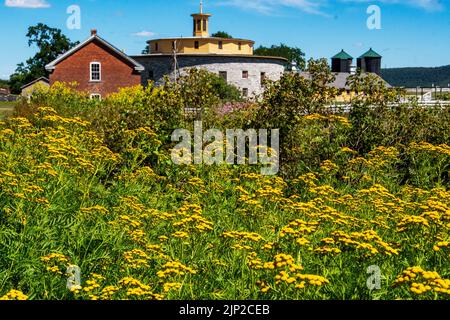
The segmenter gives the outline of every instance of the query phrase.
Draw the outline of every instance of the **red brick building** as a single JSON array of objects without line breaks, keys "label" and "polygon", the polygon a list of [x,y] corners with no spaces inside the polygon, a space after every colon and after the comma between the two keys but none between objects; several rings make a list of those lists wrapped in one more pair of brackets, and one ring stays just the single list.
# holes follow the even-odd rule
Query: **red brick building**
[{"label": "red brick building", "polygon": [[88,92],[92,98],[100,98],[112,93],[116,92],[121,88],[141,84],[141,72],[144,71],[144,67],[115,47],[97,35],[96,30],[92,30],[90,38],[68,51],[46,66],[46,69],[50,74],[49,78],[51,86],[54,82],[78,82],[78,90]]}]

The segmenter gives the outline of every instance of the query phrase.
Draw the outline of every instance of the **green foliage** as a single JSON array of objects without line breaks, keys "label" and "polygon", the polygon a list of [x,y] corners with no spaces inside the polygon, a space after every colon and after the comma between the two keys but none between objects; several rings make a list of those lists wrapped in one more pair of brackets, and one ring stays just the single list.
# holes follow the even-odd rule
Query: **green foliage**
[{"label": "green foliage", "polygon": [[9,88],[9,81],[7,80],[0,79],[0,88]]},{"label": "green foliage", "polygon": [[[147,88],[140,86],[125,88],[101,101],[90,100],[88,93],[78,92],[76,83],[68,84],[56,83],[48,90],[37,90],[31,98],[31,104],[23,100],[16,108],[16,115],[28,117],[35,113],[37,108],[51,105],[59,113],[69,116],[80,116],[90,120],[94,129],[105,139],[105,144],[111,149],[118,152],[122,149],[127,139],[127,132],[142,127],[147,127],[160,133],[160,138],[165,142],[169,142],[171,133],[185,123],[185,115],[188,120],[201,115],[206,118],[212,117],[216,107],[223,103],[233,101],[240,101],[240,91],[235,87],[226,83],[222,78],[203,69],[190,69],[187,74],[179,78],[177,83],[168,81],[161,87],[156,87],[151,82]],[[190,109],[198,109],[198,112],[184,112],[185,108]]]},{"label": "green foliage", "polygon": [[369,152],[375,145],[391,146],[406,145],[414,141],[427,141],[433,143],[445,143],[449,141],[448,125],[450,117],[448,108],[432,107],[424,108],[414,103],[402,104],[399,100],[405,95],[402,90],[386,87],[379,77],[372,75],[366,75],[358,73],[350,77],[349,82],[352,91],[358,94],[352,101],[352,106],[349,118],[353,125],[350,139],[352,147],[363,153]]},{"label": "green foliage", "polygon": [[328,66],[326,60],[314,60],[310,59],[307,70],[310,75],[309,79],[298,73],[285,73],[278,82],[267,82],[264,94],[253,127],[269,128],[280,129],[281,137],[281,158],[283,167],[292,162],[296,162],[295,155],[298,154],[294,149],[297,139],[295,132],[304,125],[300,122],[301,117],[304,115],[326,111],[325,105],[333,100],[337,93],[337,91],[329,86],[335,79]]},{"label": "green foliage", "polygon": [[209,114],[220,104],[224,102],[241,100],[240,90],[236,87],[228,83],[221,77],[206,70],[202,69],[190,68],[188,72],[179,78],[177,83],[171,83],[167,82],[167,86],[173,90],[179,92],[185,108],[191,109],[198,109],[197,113],[207,116]]},{"label": "green foliage", "polygon": [[267,81],[261,105],[261,118],[270,123],[272,127],[280,128],[284,132],[294,125],[300,115],[324,111],[326,103],[332,101],[337,93],[335,89],[330,88],[329,84],[333,82],[335,78],[328,67],[326,60],[313,60],[309,60],[307,72],[311,75],[307,77],[299,73],[284,73],[280,80],[275,82]]},{"label": "green foliage", "polygon": [[[277,176],[261,176],[248,166],[175,166],[168,161],[161,144],[161,132],[142,127],[123,131],[122,145],[117,154],[103,144],[103,137],[94,131],[99,126],[82,118],[62,116],[50,107],[40,107],[28,118],[12,118],[0,123],[0,249],[0,299],[27,298],[35,300],[124,300],[174,299],[179,300],[228,299],[278,300],[297,299],[448,299],[449,210],[450,204],[449,180],[442,175],[450,169],[450,147],[415,142],[406,148],[406,160],[401,159],[396,148],[377,147],[365,156],[347,148],[337,148],[350,125],[346,118],[335,116],[307,115],[300,118],[298,152],[329,159],[319,163],[315,157],[305,162],[306,173],[287,179]],[[137,87],[122,92],[103,103],[124,110],[128,104],[131,112],[156,104],[162,107],[162,100],[173,94],[150,88],[147,92]],[[383,273],[380,290],[372,291],[367,288],[367,266],[379,266]],[[81,272],[81,286],[67,290],[68,266],[78,266]],[[400,163],[412,170],[413,179],[405,185],[399,184],[396,169]],[[414,283],[430,284],[430,289],[421,292]],[[121,121],[126,119],[119,115],[117,119],[105,117],[104,122]],[[158,159],[151,166],[142,159],[151,157]]]},{"label": "green foliage", "polygon": [[219,31],[217,32],[212,34],[211,37],[223,38],[228,39],[232,39],[233,37],[231,35],[224,31]]},{"label": "green foliage", "polygon": [[440,87],[447,87],[450,83],[450,65],[446,66],[431,68],[398,68],[382,69],[382,77],[389,83],[394,86],[405,87],[409,88],[424,87],[431,88],[433,84]]},{"label": "green foliage", "polygon": [[271,47],[267,47],[261,46],[255,49],[254,52],[255,55],[266,56],[271,56],[282,57],[286,58],[290,62],[295,62],[300,69],[304,68],[306,63],[305,59],[305,55],[301,49],[296,47],[290,47],[282,43],[279,45],[272,45]]},{"label": "green foliage", "polygon": [[214,74],[210,74],[209,76],[212,84],[212,89],[220,99],[222,103],[227,102],[234,102],[242,100],[241,91],[235,86],[231,84],[227,83],[227,81],[221,77]]},{"label": "green foliage", "polygon": [[146,45],[144,49],[142,50],[141,54],[150,54],[150,49],[149,45]]},{"label": "green foliage", "polygon": [[24,85],[40,77],[48,77],[48,73],[45,69],[46,65],[54,60],[61,54],[62,54],[78,44],[78,42],[71,42],[70,39],[65,36],[60,29],[50,27],[39,22],[36,26],[30,26],[26,35],[28,39],[28,45],[36,47],[38,51],[33,57],[26,60],[26,62],[18,64],[17,69],[10,79],[10,85],[12,92],[16,94],[20,93],[20,88]]},{"label": "green foliage", "polygon": [[350,75],[347,81],[351,92],[357,95],[352,100],[353,106],[361,107],[362,106],[370,106],[385,107],[393,103],[398,103],[405,93],[402,89],[388,87],[385,81],[377,75],[372,73],[363,73],[359,70],[357,73]]},{"label": "green foliage", "polygon": [[[450,107],[424,109],[413,105],[389,105],[399,97],[372,78],[353,77],[352,84],[358,92],[351,114],[333,114],[326,108],[336,93],[326,85],[333,79],[324,60],[309,62],[310,79],[287,73],[279,82],[268,82],[262,101],[225,103],[218,97],[211,74],[193,69],[177,83],[167,82],[164,87],[129,87],[100,101],[89,100],[87,95],[76,91],[76,84],[56,84],[46,91],[36,91],[30,102],[22,101],[14,117],[0,122],[0,298],[23,297],[10,290],[20,290],[31,299],[191,299],[448,299],[448,279],[450,184]],[[174,128],[190,128],[192,119],[185,114],[184,107],[202,107],[204,115],[215,114],[214,125],[221,129],[242,128],[281,128],[283,170],[279,176],[261,176],[255,167],[226,165],[216,166],[197,165],[175,166],[170,159],[170,134]],[[383,269],[382,288],[373,292],[367,289],[367,266],[376,265]],[[81,267],[81,288],[67,291],[66,268],[70,265]],[[431,289],[421,292],[413,282],[429,284]]]}]

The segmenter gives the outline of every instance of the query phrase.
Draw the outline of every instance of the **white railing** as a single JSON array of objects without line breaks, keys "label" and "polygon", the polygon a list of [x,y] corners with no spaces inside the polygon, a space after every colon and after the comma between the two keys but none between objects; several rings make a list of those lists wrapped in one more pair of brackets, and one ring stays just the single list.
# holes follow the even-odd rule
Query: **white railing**
[{"label": "white railing", "polygon": [[[412,104],[417,105],[420,107],[428,108],[445,107],[450,106],[450,101],[419,101],[415,102],[405,101],[404,102],[388,104],[387,106],[390,107],[396,107],[400,105],[406,105],[409,103],[414,103]],[[346,113],[350,112],[352,108],[352,104],[350,103],[344,103],[342,104],[332,104],[327,107],[333,110],[333,112],[342,112]],[[371,106],[374,108],[377,106]]]}]

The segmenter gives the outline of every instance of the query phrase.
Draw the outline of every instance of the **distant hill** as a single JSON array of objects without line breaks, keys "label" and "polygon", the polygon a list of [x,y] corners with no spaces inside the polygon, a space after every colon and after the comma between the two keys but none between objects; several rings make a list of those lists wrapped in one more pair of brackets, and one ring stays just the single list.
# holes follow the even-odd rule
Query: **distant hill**
[{"label": "distant hill", "polygon": [[430,87],[434,84],[440,87],[447,87],[450,83],[450,65],[446,66],[433,68],[398,68],[382,69],[382,77],[390,84],[394,86],[408,87],[412,88],[420,86],[423,87]]}]

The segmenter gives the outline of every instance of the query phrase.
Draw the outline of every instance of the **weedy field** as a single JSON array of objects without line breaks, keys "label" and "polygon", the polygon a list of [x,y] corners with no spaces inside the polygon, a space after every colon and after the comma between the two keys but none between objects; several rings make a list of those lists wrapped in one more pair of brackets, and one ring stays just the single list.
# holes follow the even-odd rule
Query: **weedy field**
[{"label": "weedy field", "polygon": [[[144,98],[153,101],[175,101],[167,89],[135,89],[122,92],[92,109],[96,116],[62,114],[55,98],[65,90],[64,106],[74,102],[69,89],[60,89],[35,102],[35,111],[26,117],[18,115],[0,122],[0,299],[403,299],[448,299],[450,295],[450,203],[449,178],[450,148],[449,144],[412,141],[404,144],[372,146],[368,152],[359,152],[342,138],[359,125],[358,118],[312,113],[297,118],[304,139],[295,141],[305,165],[288,175],[285,170],[277,176],[261,176],[256,166],[176,166],[171,163],[166,134],[155,126],[143,125],[115,127],[125,109],[140,105]],[[103,119],[102,107],[116,122],[112,128],[121,138],[107,139],[105,134],[109,129],[98,130],[97,119]],[[67,288],[67,269],[75,266],[81,270],[81,282]],[[328,158],[307,158],[316,156],[318,147]],[[380,271],[380,287],[376,282],[374,270]],[[120,111],[113,115],[110,102]],[[153,109],[143,108],[142,112],[154,114]],[[53,100],[55,108],[43,106]],[[144,118],[132,115],[133,122]]]}]

